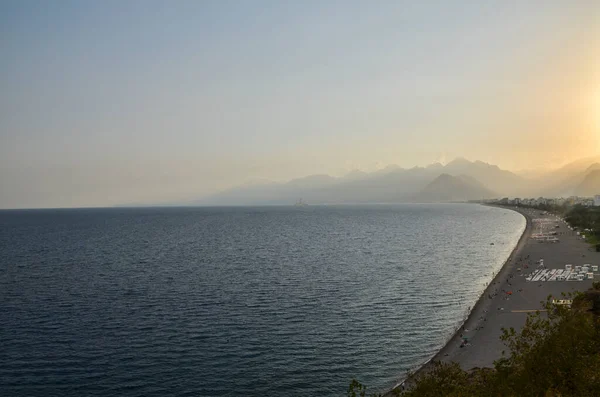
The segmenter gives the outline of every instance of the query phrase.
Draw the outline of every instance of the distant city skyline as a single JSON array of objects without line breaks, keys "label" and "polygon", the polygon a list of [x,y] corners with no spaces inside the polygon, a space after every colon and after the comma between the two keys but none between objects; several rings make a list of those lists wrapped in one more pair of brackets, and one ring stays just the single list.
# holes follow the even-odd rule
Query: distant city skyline
[{"label": "distant city skyline", "polygon": [[7,1],[0,3],[0,85],[0,208],[79,207],[191,200],[258,179],[282,181],[313,174],[342,175],[354,169],[372,171],[393,164],[409,168],[460,157],[487,162],[512,171],[548,169],[576,159],[600,154],[600,2],[584,0],[566,1],[384,1],[371,4],[357,1],[173,1],[64,1],[57,2]]}]

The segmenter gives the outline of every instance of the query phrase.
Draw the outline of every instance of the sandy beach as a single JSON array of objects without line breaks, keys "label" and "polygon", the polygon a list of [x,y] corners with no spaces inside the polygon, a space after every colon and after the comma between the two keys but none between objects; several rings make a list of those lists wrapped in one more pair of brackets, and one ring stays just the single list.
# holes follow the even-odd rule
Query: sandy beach
[{"label": "sandy beach", "polygon": [[[545,218],[557,219],[552,215],[543,215],[542,211],[525,208],[513,208],[501,207],[522,213],[527,221],[527,226],[520,240],[505,264],[487,288],[472,310],[464,324],[431,361],[456,362],[465,370],[477,367],[493,367],[494,361],[501,357],[506,347],[500,339],[502,333],[501,329],[513,327],[518,331],[524,324],[528,313],[541,308],[541,303],[550,295],[559,299],[562,292],[584,291],[591,287],[593,280],[577,281],[562,281],[528,282],[525,277],[537,268],[539,259],[543,259],[546,269],[564,269],[566,264],[580,265],[587,264],[599,264],[600,254],[595,251],[563,222],[557,221],[548,226],[558,233],[559,243],[541,243],[531,238],[532,233],[540,231],[536,219]],[[427,363],[417,373],[428,369]],[[463,345],[463,338],[467,338],[469,344]],[[559,229],[553,226],[559,222]],[[509,296],[506,292],[513,292]]]}]

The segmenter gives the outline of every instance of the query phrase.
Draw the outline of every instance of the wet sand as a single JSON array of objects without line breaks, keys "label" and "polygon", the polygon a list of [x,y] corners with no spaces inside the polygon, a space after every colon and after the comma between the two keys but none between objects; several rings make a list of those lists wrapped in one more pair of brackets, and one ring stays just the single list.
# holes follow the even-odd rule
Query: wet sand
[{"label": "wet sand", "polygon": [[[571,281],[526,282],[525,277],[536,269],[538,260],[543,258],[546,269],[564,269],[565,264],[581,265],[586,264],[600,264],[600,254],[595,251],[563,222],[559,222],[560,227],[555,230],[552,222],[551,231],[558,232],[559,243],[541,243],[531,238],[531,234],[539,230],[532,220],[538,218],[556,218],[551,215],[542,215],[540,210],[501,207],[517,211],[527,218],[527,226],[519,242],[505,264],[487,288],[472,310],[465,323],[431,361],[456,362],[465,370],[477,367],[492,367],[495,360],[499,359],[507,348],[500,339],[502,333],[501,329],[512,327],[519,331],[525,323],[527,313],[542,308],[541,303],[550,295],[560,299],[562,292],[584,291],[591,287],[593,280]],[[469,341],[469,345],[461,347],[462,340],[461,335]],[[427,363],[417,373],[428,369]],[[511,296],[501,290],[513,292]]]}]

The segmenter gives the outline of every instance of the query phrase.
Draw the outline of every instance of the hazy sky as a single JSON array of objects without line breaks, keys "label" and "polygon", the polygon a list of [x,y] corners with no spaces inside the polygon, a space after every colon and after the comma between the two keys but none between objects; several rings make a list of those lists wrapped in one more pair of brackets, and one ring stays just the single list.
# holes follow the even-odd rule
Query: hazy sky
[{"label": "hazy sky", "polygon": [[494,163],[508,169],[536,168],[600,152],[600,0],[447,1],[288,1],[284,0],[194,1],[4,1],[0,2],[0,208],[25,207],[101,206],[122,203],[144,203],[196,198],[213,191],[260,178],[279,180],[315,173],[339,175],[354,168],[370,170],[392,163],[406,167],[460,156]]}]

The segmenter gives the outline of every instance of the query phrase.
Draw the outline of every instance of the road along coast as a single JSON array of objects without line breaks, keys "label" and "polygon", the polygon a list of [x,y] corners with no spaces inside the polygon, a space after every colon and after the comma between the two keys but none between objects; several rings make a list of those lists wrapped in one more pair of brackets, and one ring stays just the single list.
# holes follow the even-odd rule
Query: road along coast
[{"label": "road along coast", "polygon": [[[564,269],[566,264],[578,265],[589,264],[600,264],[600,253],[594,252],[589,245],[563,222],[557,221],[555,217],[534,209],[501,207],[519,212],[526,218],[527,225],[518,243],[501,269],[487,287],[469,314],[466,320],[440,351],[410,378],[395,388],[410,387],[411,379],[430,368],[432,361],[457,362],[465,371],[476,367],[493,367],[494,361],[500,358],[507,348],[500,339],[502,328],[513,328],[518,331],[523,327],[528,313],[541,309],[541,303],[550,295],[560,300],[562,293],[588,290],[594,280],[576,281],[526,281],[526,276],[535,271],[540,264],[538,260],[543,259],[543,265],[548,269]],[[541,242],[532,238],[532,233],[549,232],[549,228],[557,232],[559,243]],[[600,281],[600,275],[596,275],[596,279]]]}]

